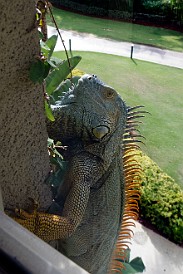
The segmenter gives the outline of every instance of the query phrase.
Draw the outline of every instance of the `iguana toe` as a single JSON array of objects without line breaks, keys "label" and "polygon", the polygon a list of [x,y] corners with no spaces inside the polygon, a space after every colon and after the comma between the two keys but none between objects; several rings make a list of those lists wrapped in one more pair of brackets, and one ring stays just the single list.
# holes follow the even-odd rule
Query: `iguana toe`
[{"label": "iguana toe", "polygon": [[15,219],[14,220],[26,228],[30,231],[34,233],[36,229],[36,224],[37,214],[39,214],[35,211],[32,213],[28,213],[28,212],[21,209],[15,209],[15,212],[16,216],[11,218]]}]

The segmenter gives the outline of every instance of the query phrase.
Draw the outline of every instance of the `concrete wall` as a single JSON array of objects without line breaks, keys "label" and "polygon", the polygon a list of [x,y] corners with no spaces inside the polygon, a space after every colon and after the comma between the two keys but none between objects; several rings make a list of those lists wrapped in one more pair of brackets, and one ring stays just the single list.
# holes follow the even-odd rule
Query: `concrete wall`
[{"label": "concrete wall", "polygon": [[24,208],[28,205],[28,197],[35,198],[44,207],[48,206],[51,201],[51,193],[49,187],[43,183],[49,171],[49,160],[46,146],[47,136],[44,113],[44,106],[43,91],[41,85],[34,84],[29,80],[28,73],[30,64],[34,59],[34,57],[39,55],[39,42],[37,30],[34,26],[35,22],[35,1],[19,0],[12,1],[2,0],[0,2],[0,98],[0,180],[3,198],[5,207],[14,208],[16,205]]}]

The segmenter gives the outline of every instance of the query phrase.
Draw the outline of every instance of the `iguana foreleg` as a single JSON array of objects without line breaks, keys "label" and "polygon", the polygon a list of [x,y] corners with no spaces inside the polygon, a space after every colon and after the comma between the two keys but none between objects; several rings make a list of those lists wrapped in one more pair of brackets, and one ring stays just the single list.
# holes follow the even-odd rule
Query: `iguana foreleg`
[{"label": "iguana foreleg", "polygon": [[[68,173],[68,176],[66,176],[66,184],[69,183],[71,184],[70,190],[66,198],[63,211],[62,216],[39,212],[35,208],[33,213],[29,214],[23,210],[16,211],[19,216],[14,218],[16,221],[45,241],[49,242],[52,240],[63,239],[67,238],[75,231],[77,227],[80,223],[83,217],[88,202],[90,191],[90,185],[93,180],[96,176],[97,172],[97,164],[95,163],[95,159],[91,159],[83,155],[80,155],[73,157]],[[87,158],[91,165],[86,164]]]}]

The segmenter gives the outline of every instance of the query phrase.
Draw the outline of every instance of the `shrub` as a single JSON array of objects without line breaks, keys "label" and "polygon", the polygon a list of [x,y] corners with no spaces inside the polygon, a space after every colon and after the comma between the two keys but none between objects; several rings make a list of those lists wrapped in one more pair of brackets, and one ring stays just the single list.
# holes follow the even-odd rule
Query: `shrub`
[{"label": "shrub", "polygon": [[160,15],[164,14],[165,11],[167,7],[170,7],[170,4],[168,2],[164,2],[161,0],[143,0],[142,3],[143,6],[145,11],[151,14],[162,14]]},{"label": "shrub", "polygon": [[74,7],[75,9],[75,5],[79,6],[84,5],[82,6],[93,7],[100,8],[106,10],[119,10],[123,11],[124,10],[128,11],[132,11],[133,7],[133,0],[125,0],[121,1],[115,0],[116,1],[104,0],[71,0],[73,1],[67,0],[53,0],[49,1],[52,2],[54,4],[59,4],[64,6],[72,4]]},{"label": "shrub", "polygon": [[140,162],[143,171],[142,182],[140,205],[140,213],[141,217],[146,219],[150,221],[155,227],[169,239],[179,244],[183,243],[183,192],[180,186],[176,184],[174,180],[160,169],[150,158],[142,154],[138,154],[140,155],[136,157],[138,162]]},{"label": "shrub", "polygon": [[124,20],[128,19],[132,19],[133,14],[131,8],[126,8],[118,10],[114,9],[108,5],[106,6],[104,0],[104,5],[102,6],[98,6],[91,3],[87,5],[87,3],[81,1],[82,3],[77,2],[73,1],[65,0],[52,0],[51,3],[59,7],[63,7],[67,8],[71,10],[77,11],[81,13],[103,17],[113,18],[118,19],[124,19]]}]

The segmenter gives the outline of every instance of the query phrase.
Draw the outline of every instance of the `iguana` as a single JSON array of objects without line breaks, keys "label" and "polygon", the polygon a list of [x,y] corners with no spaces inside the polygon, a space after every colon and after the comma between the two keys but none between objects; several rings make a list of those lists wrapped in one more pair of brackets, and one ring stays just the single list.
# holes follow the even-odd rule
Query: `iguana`
[{"label": "iguana", "polygon": [[138,111],[139,106],[133,108],[129,108],[114,89],[100,81],[95,75],[85,75],[78,80],[78,84],[69,90],[53,108],[53,112],[55,117],[55,122],[48,123],[48,136],[56,141],[61,140],[63,145],[67,147],[65,154],[65,158],[68,162],[68,168],[64,178],[64,182],[61,186],[55,201],[60,205],[60,213],[56,215],[45,213],[40,213],[36,210],[31,214],[19,209],[19,216],[18,221],[45,241],[55,240],[59,240],[59,249],[63,252],[70,258],[89,272],[95,274],[102,274],[116,272],[120,272],[122,267],[115,257],[123,256],[123,250],[126,246],[126,239],[131,237],[130,231],[127,227],[132,224],[130,219],[136,218],[138,206],[136,199],[139,195],[138,184],[138,173],[140,170],[139,166],[132,160],[133,151],[138,148],[135,138],[138,134],[134,133],[137,123],[136,118],[140,117],[139,113],[143,113],[143,111]]}]

